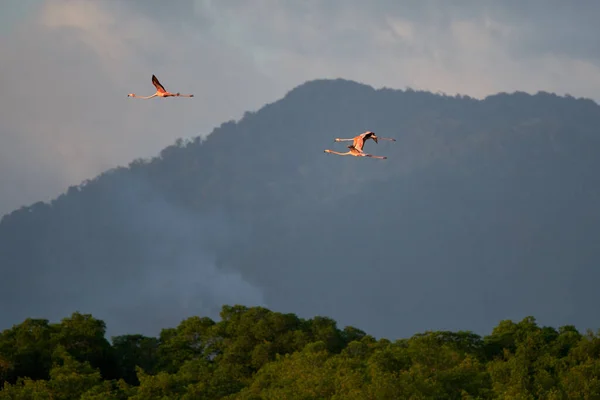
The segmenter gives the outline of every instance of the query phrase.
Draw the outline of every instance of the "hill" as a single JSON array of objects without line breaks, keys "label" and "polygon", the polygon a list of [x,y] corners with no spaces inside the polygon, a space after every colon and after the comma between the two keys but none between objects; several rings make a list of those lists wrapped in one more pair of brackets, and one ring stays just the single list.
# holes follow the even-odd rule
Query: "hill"
[{"label": "hill", "polygon": [[[29,317],[44,316],[53,320],[75,309],[99,316],[118,333],[137,332],[154,335],[161,326],[174,325],[187,314],[216,316],[222,304],[264,305],[302,315],[330,315],[343,324],[368,327],[371,334],[397,337],[431,329],[465,329],[481,332],[498,320],[535,315],[546,325],[574,324],[583,329],[600,324],[594,306],[600,296],[594,287],[600,255],[599,199],[600,108],[594,101],[550,94],[502,93],[479,100],[463,96],[453,97],[409,90],[376,89],[358,83],[339,79],[310,81],[290,91],[284,98],[215,129],[205,140],[178,141],[151,160],[138,160],[78,185],[48,204],[39,202],[4,216],[0,224],[0,305],[0,328]],[[332,138],[351,137],[367,129],[399,139],[394,143],[368,143],[365,150],[389,157],[386,161],[327,155],[324,148],[345,148]]]}]

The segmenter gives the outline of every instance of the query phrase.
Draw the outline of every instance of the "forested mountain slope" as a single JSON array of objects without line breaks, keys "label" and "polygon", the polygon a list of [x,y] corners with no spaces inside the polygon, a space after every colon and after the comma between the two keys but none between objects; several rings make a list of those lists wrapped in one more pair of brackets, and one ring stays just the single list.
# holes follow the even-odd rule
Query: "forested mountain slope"
[{"label": "forested mountain slope", "polygon": [[[156,334],[158,329],[191,314],[216,315],[222,304],[263,305],[304,315],[329,315],[344,324],[366,327],[372,334],[396,337],[430,329],[459,329],[484,330],[500,319],[535,315],[545,324],[574,324],[582,329],[600,325],[594,305],[600,300],[600,292],[594,289],[600,257],[599,123],[600,107],[590,100],[547,94],[498,94],[482,100],[406,90],[376,89],[346,80],[316,80],[293,89],[284,98],[214,130],[205,140],[196,139],[171,145],[152,160],[136,160],[126,168],[117,168],[70,190],[49,204],[38,203],[6,215],[0,223],[0,327],[7,327],[28,317],[59,318],[75,309],[97,315],[118,333],[133,332]],[[397,138],[397,142],[366,143],[365,151],[389,157],[385,161],[324,154],[324,148],[345,150],[345,143],[333,143],[334,137],[351,137],[366,130]]]}]

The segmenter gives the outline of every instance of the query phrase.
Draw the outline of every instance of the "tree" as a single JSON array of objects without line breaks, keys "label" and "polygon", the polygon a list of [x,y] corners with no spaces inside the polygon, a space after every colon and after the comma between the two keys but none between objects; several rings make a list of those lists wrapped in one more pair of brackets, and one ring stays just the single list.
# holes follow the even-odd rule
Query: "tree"
[{"label": "tree", "polygon": [[118,377],[118,369],[114,354],[113,349],[105,336],[106,327],[104,322],[95,318],[89,314],[83,314],[76,312],[69,317],[64,319],[55,327],[57,328],[52,337],[53,342],[61,346],[75,359],[80,362],[89,362],[93,368],[98,368],[105,379],[112,379]]},{"label": "tree", "polygon": [[51,365],[51,355],[53,348],[51,342],[51,338],[56,330],[46,319],[33,319],[29,318],[20,324],[16,325],[12,328],[4,331],[0,334],[0,385],[5,381],[15,383],[18,377],[27,377],[35,380],[48,378]]},{"label": "tree", "polygon": [[118,370],[118,376],[125,380],[128,384],[139,385],[135,369],[138,366],[148,373],[154,373],[157,367],[159,342],[156,338],[147,337],[143,335],[136,334],[134,335],[127,335],[117,336],[112,339],[112,344],[113,352],[115,356]]}]

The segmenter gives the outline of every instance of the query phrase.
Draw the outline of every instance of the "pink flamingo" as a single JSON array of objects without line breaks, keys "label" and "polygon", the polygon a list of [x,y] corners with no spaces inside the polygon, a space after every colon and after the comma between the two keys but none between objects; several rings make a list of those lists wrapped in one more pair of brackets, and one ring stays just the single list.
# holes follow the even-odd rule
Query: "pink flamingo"
[{"label": "pink flamingo", "polygon": [[376,143],[378,143],[378,139],[393,141],[396,141],[396,139],[390,138],[385,138],[376,136],[374,132],[370,131],[367,131],[353,138],[349,139],[343,139],[337,138],[333,141],[337,142],[348,141],[353,141],[353,146],[357,149],[362,151],[364,144],[368,139],[372,139]]},{"label": "pink flamingo", "polygon": [[172,93],[167,91],[164,87],[158,80],[155,75],[152,75],[152,82],[157,89],[156,93],[150,96],[138,96],[133,93],[128,94],[128,97],[131,97],[143,99],[149,99],[155,97],[194,97],[194,94],[188,94]]}]

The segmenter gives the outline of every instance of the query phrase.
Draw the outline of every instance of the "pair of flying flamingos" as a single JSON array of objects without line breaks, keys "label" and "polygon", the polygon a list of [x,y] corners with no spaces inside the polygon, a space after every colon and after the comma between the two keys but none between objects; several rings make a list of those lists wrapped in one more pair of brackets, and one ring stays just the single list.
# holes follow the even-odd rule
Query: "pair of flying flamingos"
[{"label": "pair of flying flamingos", "polygon": [[384,156],[377,156],[366,153],[363,150],[364,145],[366,140],[370,139],[377,143],[379,139],[383,140],[396,141],[396,139],[390,138],[377,137],[373,131],[367,131],[353,138],[348,139],[344,139],[336,138],[334,142],[351,141],[354,143],[352,145],[348,145],[349,151],[344,153],[342,153],[327,149],[323,152],[344,156],[351,155],[349,156],[366,157],[381,159],[388,159]]},{"label": "pair of flying flamingos", "polygon": [[[368,157],[380,159],[388,159],[384,156],[377,156],[366,153],[363,150],[364,145],[366,140],[370,139],[377,143],[378,143],[378,139],[396,141],[395,139],[389,138],[377,137],[373,131],[367,131],[353,138],[345,139],[336,138],[334,142],[351,141],[354,143],[348,146],[349,150],[348,152],[342,153],[327,149],[323,152],[344,156],[348,155],[362,157]],[[155,75],[152,75],[152,82],[157,90],[153,95],[147,96],[139,96],[133,93],[128,94],[129,97],[144,99],[148,99],[156,97],[194,97],[194,94],[188,94],[172,93],[166,90],[162,84],[159,81]]]}]

